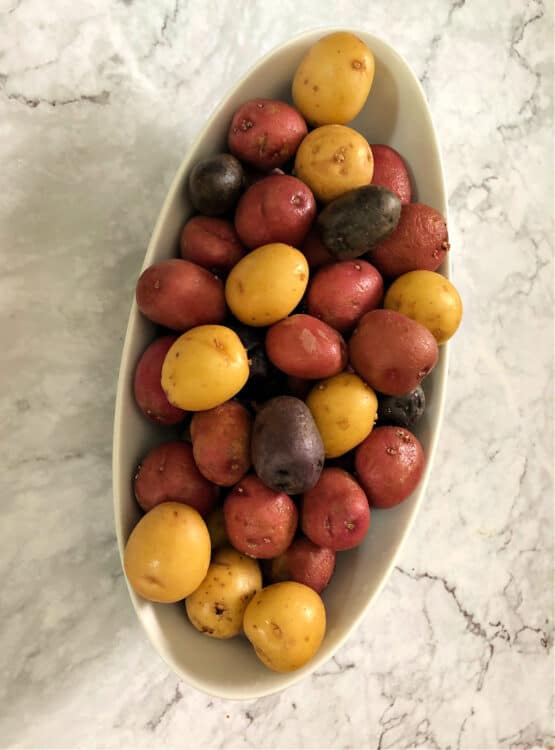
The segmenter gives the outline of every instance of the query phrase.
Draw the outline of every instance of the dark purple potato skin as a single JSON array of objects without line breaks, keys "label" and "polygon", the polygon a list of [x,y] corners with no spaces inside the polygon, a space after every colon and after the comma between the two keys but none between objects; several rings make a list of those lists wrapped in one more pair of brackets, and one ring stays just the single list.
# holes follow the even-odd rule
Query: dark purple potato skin
[{"label": "dark purple potato skin", "polygon": [[239,198],[243,184],[243,169],[238,159],[232,155],[223,153],[216,155],[200,161],[193,167],[189,180],[189,195],[194,208],[202,214],[209,216],[217,216],[233,209]]},{"label": "dark purple potato skin", "polygon": [[426,400],[424,391],[420,385],[406,394],[399,396],[381,396],[378,401],[378,425],[392,425],[412,429],[418,422],[424,413],[426,405]]}]

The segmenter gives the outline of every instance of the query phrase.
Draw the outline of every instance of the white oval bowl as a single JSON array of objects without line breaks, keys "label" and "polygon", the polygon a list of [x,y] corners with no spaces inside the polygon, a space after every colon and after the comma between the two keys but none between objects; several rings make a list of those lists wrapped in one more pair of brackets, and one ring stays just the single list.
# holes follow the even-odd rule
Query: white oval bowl
[{"label": "white oval bowl", "polygon": [[[327,614],[327,632],[319,652],[306,666],[290,674],[273,673],[259,662],[245,638],[219,642],[201,635],[188,622],[183,604],[168,605],[149,603],[127,588],[138,618],[157,651],[178,676],[196,688],[212,695],[230,699],[252,699],[274,693],[294,684],[331,658],[360,622],[388,578],[424,495],[433,462],[443,410],[449,348],[442,346],[438,365],[424,383],[429,406],[416,431],[423,445],[428,463],[421,482],[410,498],[392,510],[372,510],[372,524],[366,539],[357,549],[339,554],[336,571],[323,596]],[[375,80],[365,107],[351,125],[373,143],[385,143],[397,149],[407,161],[413,183],[413,200],[429,204],[447,217],[446,191],[437,139],[422,87],[406,61],[386,42],[366,32],[354,31],[371,48],[376,60]],[[291,40],[262,58],[231,92],[213,114],[181,164],[160,213],[142,267],[177,255],[179,232],[192,210],[187,198],[186,181],[190,169],[199,159],[225,149],[226,135],[232,115],[240,104],[253,97],[277,98],[290,101],[290,87],[295,68],[311,45],[334,29],[316,29]],[[113,445],[113,483],[115,522],[119,550],[122,557],[126,540],[141,514],[133,496],[131,479],[140,459],[150,447],[176,434],[149,423],[134,404],[132,382],[137,359],[155,334],[155,327],[142,317],[133,301],[122,354],[116,400]],[[448,260],[439,271],[449,277]]]}]

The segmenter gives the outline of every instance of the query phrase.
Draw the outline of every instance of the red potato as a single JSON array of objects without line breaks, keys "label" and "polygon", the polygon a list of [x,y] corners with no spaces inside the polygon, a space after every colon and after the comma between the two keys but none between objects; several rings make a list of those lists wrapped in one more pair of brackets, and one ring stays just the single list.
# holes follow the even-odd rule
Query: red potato
[{"label": "red potato", "polygon": [[322,320],[335,329],[344,334],[349,333],[364,314],[380,306],[383,298],[383,280],[379,272],[369,263],[361,259],[355,259],[332,264],[320,269],[310,283],[307,296],[307,307],[310,314]]},{"label": "red potato", "polygon": [[318,482],[314,487],[303,495],[301,509],[301,527],[304,533],[314,544],[336,551],[351,549],[361,543],[367,533],[370,523],[370,510],[367,498],[362,488],[349,473],[339,468],[324,468]]},{"label": "red potato", "polygon": [[181,441],[168,441],[151,450],[143,459],[134,478],[134,490],[137,501],[145,512],[162,503],[172,501],[186,504],[198,511],[203,516],[207,516],[216,504],[220,489],[201,475],[195,464],[191,445]]},{"label": "red potato", "polygon": [[402,314],[394,311],[380,309],[371,311],[363,316],[349,342],[350,361],[355,371],[374,389],[384,394],[398,396],[413,390],[436,365],[439,354],[436,339],[426,327]]},{"label": "red potato", "polygon": [[169,349],[179,336],[169,335],[159,338],[151,343],[143,353],[136,367],[134,377],[134,394],[136,402],[142,412],[154,422],[164,425],[173,425],[182,421],[185,417],[187,412],[172,405],[168,400],[161,386],[161,372],[164,359]]},{"label": "red potato", "polygon": [[272,583],[290,580],[309,586],[319,594],[327,586],[334,572],[336,555],[333,550],[316,545],[305,537],[299,537],[293,541],[289,548],[280,556],[270,562],[268,576]]},{"label": "red potato", "polygon": [[410,204],[412,194],[410,177],[405,162],[399,153],[389,146],[380,144],[371,145],[374,162],[374,170],[371,184],[373,184],[384,187],[398,195],[403,205]]},{"label": "red potato", "polygon": [[222,322],[226,314],[225,296],[223,283],[206,269],[188,261],[180,259],[169,259],[150,266],[142,273],[136,286],[136,302],[143,315],[152,321],[173,330],[184,331],[199,325]]},{"label": "red potato", "polygon": [[417,202],[402,206],[399,222],[395,230],[384,240],[370,250],[366,257],[385,277],[396,277],[413,270],[424,270],[435,271],[441,264],[449,248],[447,225],[442,215],[430,206]]},{"label": "red potato", "polygon": [[284,319],[271,327],[268,331],[265,344],[268,357],[275,366],[288,375],[305,379],[317,379],[330,377],[339,373],[346,367],[348,356],[345,341],[338,332],[325,323],[310,315],[298,314]]},{"label": "red potato", "polygon": [[248,475],[233,489],[224,502],[224,519],[226,532],[233,546],[240,552],[254,558],[267,559],[277,557],[289,547],[296,531],[298,520],[298,513],[295,503],[287,494],[270,489],[255,475]]},{"label": "red potato", "polygon": [[232,223],[224,219],[205,216],[195,216],[186,223],[182,231],[180,242],[181,255],[183,259],[188,260],[215,272],[226,273],[242,258],[245,252]]},{"label": "red potato", "polygon": [[295,154],[300,143],[307,133],[307,125],[298,111],[284,102],[270,99],[257,98],[244,103],[234,114],[228,134],[228,145],[231,152],[242,161],[264,171],[282,166]]},{"label": "red potato", "polygon": [[390,508],[405,500],[414,490],[421,478],[425,464],[425,456],[419,440],[408,429],[392,426],[383,426],[375,429],[356,449],[355,464],[359,481],[366,492],[371,506],[379,508]]},{"label": "red potato", "polygon": [[319,233],[316,227],[312,227],[306,237],[301,249],[307,260],[309,267],[312,271],[323,266],[336,262],[336,258],[327,250],[322,241]]},{"label": "red potato", "polygon": [[240,200],[235,213],[235,225],[239,238],[248,248],[253,249],[275,242],[280,242],[296,247],[302,243],[316,215],[316,204],[313,194],[305,184],[296,178],[288,175],[273,175],[258,181],[244,193]]},{"label": "red potato", "polygon": [[191,421],[191,435],[194,460],[201,474],[209,480],[220,486],[231,486],[239,482],[249,469],[251,463],[250,452],[250,442],[252,426],[252,420],[247,410],[239,402],[229,401],[212,409],[194,414]]}]

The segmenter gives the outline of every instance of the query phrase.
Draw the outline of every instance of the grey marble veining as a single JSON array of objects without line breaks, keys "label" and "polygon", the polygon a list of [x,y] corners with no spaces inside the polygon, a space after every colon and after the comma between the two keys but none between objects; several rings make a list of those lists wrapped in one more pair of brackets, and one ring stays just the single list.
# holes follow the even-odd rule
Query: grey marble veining
[{"label": "grey marble veining", "polygon": [[[1,385],[0,392],[2,544],[0,548],[0,746],[25,748],[130,747],[275,748],[549,748],[555,744],[553,717],[553,244],[553,8],[551,2],[484,0],[297,2],[159,0],[85,1],[0,0],[0,245]],[[322,25],[368,29],[396,45],[417,71],[427,92],[442,146],[449,191],[454,277],[465,302],[465,319],[452,348],[446,417],[428,496],[389,583],[358,630],[330,663],[299,685],[279,695],[243,705],[208,698],[176,680],[145,640],[128,601],[116,551],[111,508],[111,432],[117,368],[133,287],[157,213],[183,153],[227,88],[263,53],[300,30]]]}]

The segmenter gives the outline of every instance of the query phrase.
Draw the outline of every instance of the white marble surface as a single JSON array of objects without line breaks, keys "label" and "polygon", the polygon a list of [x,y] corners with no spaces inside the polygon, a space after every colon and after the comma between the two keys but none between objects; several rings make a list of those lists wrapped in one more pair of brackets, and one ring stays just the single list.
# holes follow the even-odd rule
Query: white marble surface
[{"label": "white marble surface", "polygon": [[[517,0],[424,0],[234,2],[210,0],[52,0],[0,0],[0,239],[1,383],[0,394],[2,543],[0,547],[0,746],[8,748],[197,748],[553,748],[553,512],[552,497],[553,361],[552,234],[553,156],[552,133],[552,3]],[[298,31],[319,25],[360,27],[384,36],[405,54],[424,83],[442,143],[449,186],[454,275],[466,304],[465,321],[453,345],[446,420],[428,497],[391,580],[355,635],[327,667],[284,694],[243,705],[208,698],[176,680],[149,646],[131,611],[117,556],[111,509],[111,430],[117,366],[134,283],[157,212],[184,150],[227,88],[261,54]]]}]

